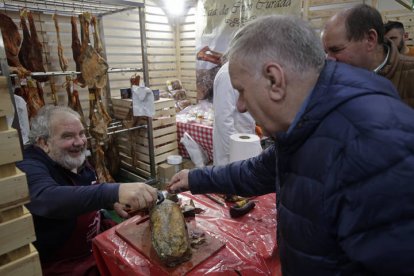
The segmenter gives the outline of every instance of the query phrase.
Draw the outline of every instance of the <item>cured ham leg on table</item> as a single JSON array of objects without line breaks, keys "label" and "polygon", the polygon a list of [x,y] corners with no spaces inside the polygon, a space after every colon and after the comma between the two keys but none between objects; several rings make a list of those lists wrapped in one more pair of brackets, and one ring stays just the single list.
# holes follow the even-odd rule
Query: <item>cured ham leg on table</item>
[{"label": "cured ham leg on table", "polygon": [[22,40],[17,26],[10,17],[0,12],[0,27],[3,39],[7,60],[9,67],[11,73],[16,73],[20,78],[24,78],[26,76],[31,73],[25,68],[23,66],[20,62],[18,57],[19,53],[20,47]]}]

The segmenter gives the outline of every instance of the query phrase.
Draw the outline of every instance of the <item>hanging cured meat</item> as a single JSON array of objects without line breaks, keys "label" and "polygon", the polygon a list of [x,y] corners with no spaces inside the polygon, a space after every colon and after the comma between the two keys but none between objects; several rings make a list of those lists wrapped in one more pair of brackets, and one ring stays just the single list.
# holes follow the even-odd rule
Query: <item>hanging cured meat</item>
[{"label": "hanging cured meat", "polygon": [[15,94],[19,95],[20,96],[25,100],[27,104],[28,114],[29,120],[37,115],[38,110],[43,106],[45,105],[43,98],[43,91],[36,81],[34,80],[27,80],[27,85],[21,86],[22,87],[16,89]]},{"label": "hanging cured meat", "polygon": [[79,97],[79,92],[73,88],[73,82],[70,76],[68,76],[67,75],[65,84],[68,100],[68,107],[69,107],[78,113],[80,116],[81,121],[85,128],[87,128],[87,126],[85,118]]},{"label": "hanging cured meat", "polygon": [[[106,63],[104,59],[103,60],[104,52],[99,32],[99,29],[97,25],[97,19],[94,15],[91,20],[94,30],[93,36],[94,38],[94,48],[97,53],[97,54],[102,58],[98,59],[98,63],[101,62],[105,62],[106,65]],[[94,84],[95,87],[101,88],[105,86],[107,82],[107,72],[108,68],[102,65],[99,65],[98,68],[102,70],[104,70],[101,74],[96,76],[94,79],[95,83]]]},{"label": "hanging cured meat", "polygon": [[54,13],[53,18],[57,36],[58,48],[58,54],[60,67],[62,71],[66,71],[68,67],[68,62],[63,53],[63,47],[61,42],[60,33],[60,29],[58,24],[57,15],[55,14]]},{"label": "hanging cured meat", "polygon": [[107,113],[103,105],[99,103],[100,95],[100,89],[94,88],[89,88],[89,93],[90,111],[89,116],[90,122],[89,131],[92,137],[100,141],[107,140],[107,126],[110,122],[111,118]]},{"label": "hanging cured meat", "polygon": [[91,20],[91,16],[90,13],[85,13],[79,16],[81,26],[81,35],[82,39],[81,54],[80,63],[82,76],[87,86],[90,87],[102,88],[106,83],[106,76],[108,69],[108,65],[106,62],[90,44],[89,35],[89,28]]},{"label": "hanging cured meat", "polygon": [[[19,54],[20,61],[24,66],[24,67],[33,72],[44,72],[46,71],[43,64],[43,47],[37,35],[36,27],[34,21],[32,13],[29,11],[27,11],[27,18],[29,22],[30,34],[27,29],[26,21],[24,18],[26,11],[20,17],[22,23],[23,33],[23,40],[22,47]],[[49,76],[34,76],[33,78],[41,82],[49,81]]]},{"label": "hanging cured meat", "polygon": [[18,57],[21,43],[22,41],[18,28],[11,18],[4,14],[0,13],[0,27],[2,34],[8,64],[10,67],[10,72],[18,74],[22,78],[30,73],[20,62]]},{"label": "hanging cured meat", "polygon": [[101,145],[97,144],[96,144],[94,148],[95,153],[94,156],[94,165],[99,183],[111,183],[115,182],[108,169],[106,168],[105,163],[104,151],[102,149]]},{"label": "hanging cured meat", "polygon": [[[73,58],[75,62],[76,66],[76,71],[80,73],[81,64],[80,66],[81,50],[81,43],[79,37],[77,28],[76,17],[72,16],[71,18],[72,34],[72,44]],[[76,81],[80,86],[84,87],[84,81],[81,75],[78,75]]]},{"label": "hanging cured meat", "polygon": [[98,21],[96,17],[97,16],[92,16],[91,22],[94,29],[93,38],[94,36],[94,48],[101,57],[105,56],[104,55],[104,53],[102,44],[99,31],[98,25]]}]

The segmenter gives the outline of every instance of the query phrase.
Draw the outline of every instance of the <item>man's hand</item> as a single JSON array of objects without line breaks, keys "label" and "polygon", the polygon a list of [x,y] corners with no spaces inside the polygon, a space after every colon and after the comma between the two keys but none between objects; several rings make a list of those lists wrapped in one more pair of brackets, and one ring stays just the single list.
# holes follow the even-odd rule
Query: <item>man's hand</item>
[{"label": "man's hand", "polygon": [[119,187],[119,202],[122,204],[131,208],[131,210],[138,210],[149,207],[154,205],[157,199],[157,189],[152,187],[147,184],[143,183],[121,183]]},{"label": "man's hand", "polygon": [[125,219],[130,218],[130,217],[129,213],[125,210],[125,206],[117,202],[114,205],[114,209],[118,216],[120,216],[120,217]]},{"label": "man's hand", "polygon": [[188,178],[189,171],[188,169],[184,169],[177,173],[173,176],[170,182],[167,186],[167,190],[168,192],[173,194],[181,192],[186,191],[189,189]]}]

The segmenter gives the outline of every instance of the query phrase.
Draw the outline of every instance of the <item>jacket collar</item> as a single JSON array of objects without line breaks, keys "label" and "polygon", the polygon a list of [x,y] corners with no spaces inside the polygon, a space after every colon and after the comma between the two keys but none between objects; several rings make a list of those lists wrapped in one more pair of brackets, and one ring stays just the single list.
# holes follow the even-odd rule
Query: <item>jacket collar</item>
[{"label": "jacket collar", "polygon": [[387,45],[389,49],[388,59],[385,65],[377,72],[378,74],[387,78],[390,79],[392,78],[396,71],[399,60],[399,53],[397,47],[391,41],[387,39],[385,43],[385,45]]},{"label": "jacket collar", "polygon": [[384,94],[398,99],[398,94],[391,82],[386,79],[375,74],[371,71],[346,64],[338,62],[327,60],[324,67],[321,72],[318,80],[310,95],[309,101],[305,110],[289,134],[285,132],[280,132],[276,134],[277,139],[281,142],[281,145],[288,145],[293,150],[295,146],[301,144],[314,130],[326,116],[343,104],[354,98],[370,94]]}]

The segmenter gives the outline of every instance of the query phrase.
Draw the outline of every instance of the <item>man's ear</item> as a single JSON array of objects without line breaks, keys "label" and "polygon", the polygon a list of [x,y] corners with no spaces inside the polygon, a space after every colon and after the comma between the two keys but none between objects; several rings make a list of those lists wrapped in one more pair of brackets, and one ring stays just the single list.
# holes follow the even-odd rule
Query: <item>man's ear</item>
[{"label": "man's ear", "polygon": [[279,64],[272,62],[265,64],[263,70],[264,68],[264,74],[265,78],[269,81],[269,87],[270,87],[269,91],[269,95],[272,100],[279,101],[283,99],[286,95],[286,84],[285,73],[283,69]]},{"label": "man's ear", "polygon": [[408,32],[404,32],[403,39],[405,41],[407,41],[409,38],[409,33]]},{"label": "man's ear", "polygon": [[375,49],[377,47],[378,41],[378,36],[377,32],[373,29],[370,29],[366,35],[368,49],[371,50]]},{"label": "man's ear", "polygon": [[48,142],[47,144],[47,139],[43,137],[41,137],[37,139],[36,144],[38,146],[42,149],[47,153],[49,153],[50,150],[49,149]]}]

